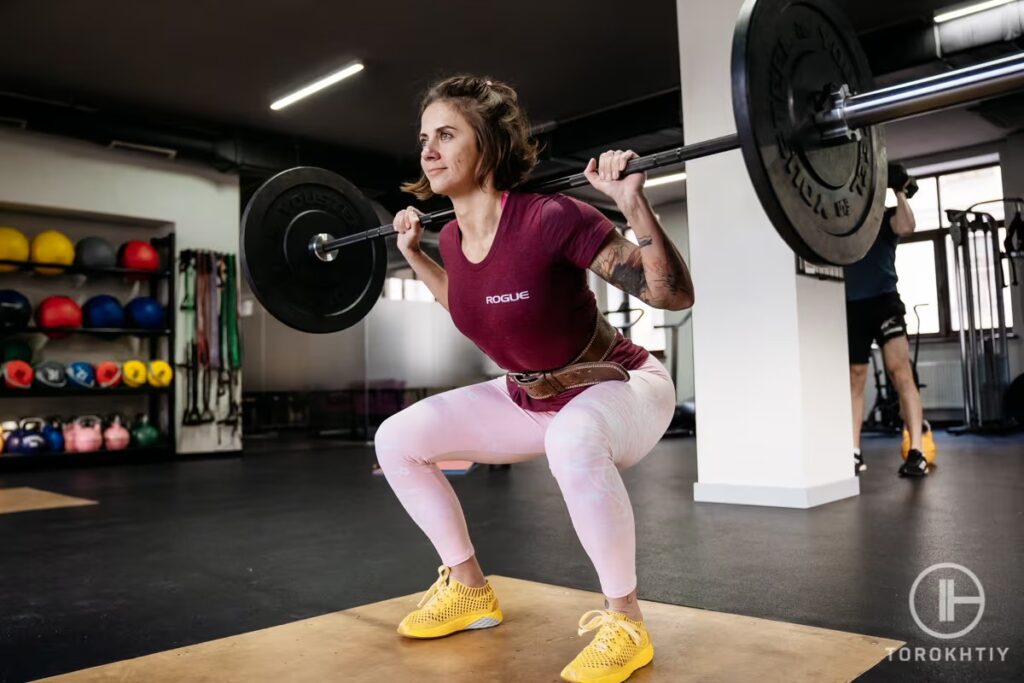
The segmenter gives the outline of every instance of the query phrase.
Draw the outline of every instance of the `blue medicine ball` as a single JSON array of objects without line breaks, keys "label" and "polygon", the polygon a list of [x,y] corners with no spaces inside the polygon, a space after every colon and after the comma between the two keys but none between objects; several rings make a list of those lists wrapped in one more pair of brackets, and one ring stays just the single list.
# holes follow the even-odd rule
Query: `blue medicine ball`
[{"label": "blue medicine ball", "polygon": [[28,299],[18,291],[10,289],[2,289],[0,293],[0,327],[22,327],[28,324],[31,317],[32,308]]},{"label": "blue medicine ball", "polygon": [[70,385],[86,388],[95,388],[96,384],[96,378],[94,366],[86,362],[73,362],[67,366],[67,374]]},{"label": "blue medicine ball", "polygon": [[134,327],[145,329],[159,329],[166,326],[166,318],[164,308],[154,297],[142,296],[131,300],[126,307],[127,316]]},{"label": "blue medicine ball", "polygon": [[125,328],[126,320],[125,312],[118,299],[110,295],[97,295],[88,299],[82,307],[83,319],[83,326],[87,328]]}]

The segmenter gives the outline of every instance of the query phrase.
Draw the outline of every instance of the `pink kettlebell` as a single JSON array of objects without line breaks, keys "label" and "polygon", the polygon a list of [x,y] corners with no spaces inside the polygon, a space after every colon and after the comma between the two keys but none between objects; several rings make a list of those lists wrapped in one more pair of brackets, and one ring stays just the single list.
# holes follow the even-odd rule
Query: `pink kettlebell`
[{"label": "pink kettlebell", "polygon": [[130,441],[130,434],[124,426],[120,416],[116,415],[112,417],[110,425],[103,431],[103,437],[104,447],[108,450],[121,450],[126,448]]},{"label": "pink kettlebell", "polygon": [[74,422],[74,428],[71,435],[71,445],[68,449],[77,452],[87,452],[96,451],[101,448],[103,440],[101,428],[101,420],[95,416],[80,416]]},{"label": "pink kettlebell", "polygon": [[76,452],[77,435],[78,428],[74,420],[65,423],[62,430],[65,444],[65,452],[69,453]]}]

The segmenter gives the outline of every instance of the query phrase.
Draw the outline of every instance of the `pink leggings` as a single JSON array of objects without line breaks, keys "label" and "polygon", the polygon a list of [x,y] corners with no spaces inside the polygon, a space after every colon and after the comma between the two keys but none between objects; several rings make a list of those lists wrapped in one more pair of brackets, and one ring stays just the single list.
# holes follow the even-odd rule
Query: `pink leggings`
[{"label": "pink leggings", "polygon": [[504,378],[459,388],[418,402],[385,421],[375,435],[378,462],[402,505],[431,541],[446,566],[458,565],[475,555],[461,506],[449,482],[434,463],[445,460],[463,459],[485,464],[519,463],[546,454],[549,466],[560,488],[579,539],[597,571],[604,595],[612,598],[626,596],[636,588],[634,519],[631,504],[619,472],[639,462],[662,437],[673,415],[676,391],[663,364],[651,357],[638,369],[632,370],[629,382],[609,381],[588,388],[557,412],[527,412],[509,398]]}]

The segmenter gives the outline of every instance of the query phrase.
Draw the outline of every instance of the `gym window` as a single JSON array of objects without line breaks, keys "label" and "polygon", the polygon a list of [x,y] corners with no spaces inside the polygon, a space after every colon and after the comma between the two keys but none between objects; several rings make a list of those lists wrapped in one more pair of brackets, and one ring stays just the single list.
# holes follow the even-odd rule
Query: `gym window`
[{"label": "gym window", "polygon": [[[1003,190],[1000,165],[994,164],[917,178],[919,190],[909,202],[915,215],[917,229],[914,234],[901,240],[896,253],[896,267],[899,280],[899,291],[907,309],[906,319],[909,335],[917,334],[918,326],[914,311],[916,305],[919,317],[922,336],[949,337],[959,333],[959,318],[955,303],[955,274],[952,242],[948,234],[949,223],[944,212],[948,209],[965,209],[978,202],[1003,197]],[[986,328],[991,328],[989,303],[983,292],[974,302],[975,311]],[[998,221],[1004,220],[1004,205],[1000,202],[978,206],[978,210],[988,212]],[[1002,290],[1007,330],[1013,326],[1010,288]],[[994,271],[979,268],[980,273],[990,278],[994,286]],[[999,243],[1005,239],[1005,227],[999,229]],[[1004,277],[1009,282],[1008,266],[1003,261]],[[890,194],[888,205],[895,206],[895,198]],[[975,238],[980,246],[982,237],[979,233]],[[995,263],[993,256],[990,249],[990,263]]]},{"label": "gym window", "polygon": [[399,300],[425,302],[434,302],[435,300],[429,289],[424,282],[411,278],[390,277],[386,279],[384,290],[382,297],[391,300]]}]

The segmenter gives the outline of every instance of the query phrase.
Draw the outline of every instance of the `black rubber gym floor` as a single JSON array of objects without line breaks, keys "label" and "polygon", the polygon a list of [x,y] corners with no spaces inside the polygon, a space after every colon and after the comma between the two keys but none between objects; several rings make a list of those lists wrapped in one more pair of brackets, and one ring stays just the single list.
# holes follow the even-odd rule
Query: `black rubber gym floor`
[{"label": "black rubber gym floor", "polygon": [[[29,486],[98,501],[100,505],[0,515],[0,681],[22,681],[224,637],[426,589],[436,577],[437,557],[380,478],[371,475],[372,449],[326,440],[252,442],[244,458],[2,474],[0,488]],[[636,511],[641,598],[900,639],[912,647],[983,648],[1009,648],[1004,660],[957,661],[884,661],[861,680],[1020,680],[1024,671],[1024,600],[1020,593],[1024,552],[1024,437],[939,436],[940,467],[923,481],[897,479],[899,440],[867,437],[860,496],[808,511],[692,503],[696,466],[694,439],[666,440],[626,477]],[[542,459],[503,471],[478,470],[453,482],[465,507],[484,572],[598,591],[596,577],[574,534],[557,487]],[[908,593],[919,572],[937,562],[955,562],[969,567],[983,583],[987,601],[982,620],[970,634],[952,642],[925,635],[915,624],[908,609]]]}]

